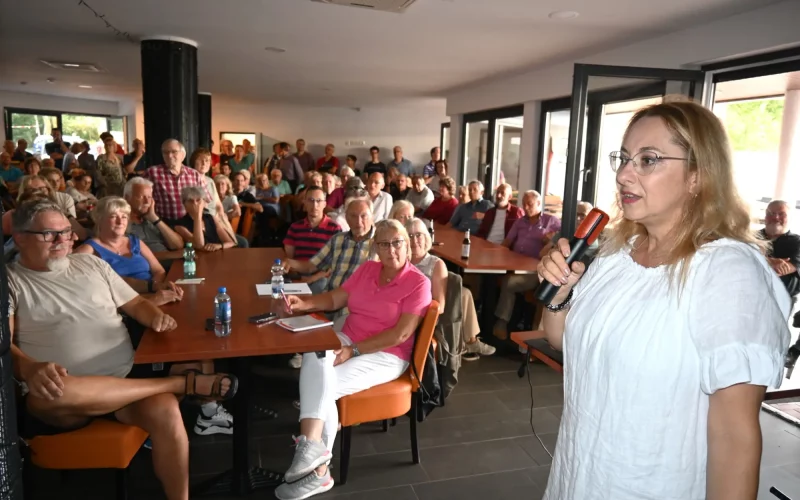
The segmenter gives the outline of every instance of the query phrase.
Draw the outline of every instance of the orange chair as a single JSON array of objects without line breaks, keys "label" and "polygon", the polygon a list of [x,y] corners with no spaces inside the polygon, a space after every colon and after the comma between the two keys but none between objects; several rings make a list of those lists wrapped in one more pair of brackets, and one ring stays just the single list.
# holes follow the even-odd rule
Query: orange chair
[{"label": "orange chair", "polygon": [[237,232],[244,237],[249,241],[251,241],[253,228],[254,212],[251,208],[242,208],[242,213],[238,227],[239,231]]},{"label": "orange chair", "polygon": [[[409,414],[412,454],[413,463],[420,463],[416,426],[418,413],[421,403],[420,383],[414,375],[414,371],[410,368],[402,376],[395,380],[339,399],[337,403],[340,423],[342,427],[340,437],[341,443],[340,484],[346,484],[348,474],[352,433],[352,426],[363,423],[377,421],[384,421],[384,430],[388,429],[385,421]],[[439,313],[438,301],[432,301],[424,318],[417,332],[412,361],[417,372],[422,378],[426,359],[432,340]]]},{"label": "orange chair", "polygon": [[[563,356],[561,352],[554,349],[547,343],[545,332],[540,330],[535,331],[512,332],[510,338],[521,347],[527,349],[530,357],[541,361],[559,373],[563,373]],[[531,346],[525,341],[533,341]]]},{"label": "orange chair", "polygon": [[238,229],[241,217],[242,216],[236,216],[238,217],[233,217],[230,221],[231,227],[235,233],[239,234],[238,233]]},{"label": "orange chair", "polygon": [[[37,436],[27,440],[32,464],[40,468],[60,470],[93,469],[115,469],[117,474],[116,488],[117,490],[116,499],[121,500],[127,499],[127,470],[130,463],[147,438],[148,433],[137,427],[103,419],[95,419],[87,426],[77,430],[49,436]],[[32,481],[26,481],[25,490],[32,488]]]}]

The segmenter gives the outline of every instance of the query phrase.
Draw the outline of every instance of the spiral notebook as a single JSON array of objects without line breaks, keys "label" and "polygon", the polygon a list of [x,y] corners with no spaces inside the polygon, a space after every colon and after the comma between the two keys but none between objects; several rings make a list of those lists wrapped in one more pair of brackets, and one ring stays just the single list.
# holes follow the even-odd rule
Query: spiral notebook
[{"label": "spiral notebook", "polygon": [[331,326],[335,323],[329,320],[322,315],[314,314],[281,319],[276,322],[276,324],[292,332],[300,332],[323,327]]}]

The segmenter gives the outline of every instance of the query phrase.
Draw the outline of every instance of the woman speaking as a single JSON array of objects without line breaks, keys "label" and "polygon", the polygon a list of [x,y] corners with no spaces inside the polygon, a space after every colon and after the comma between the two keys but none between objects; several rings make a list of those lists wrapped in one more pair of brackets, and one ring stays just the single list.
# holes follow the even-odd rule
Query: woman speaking
[{"label": "woman speaking", "polygon": [[735,190],[729,144],[722,125],[712,112],[694,103],[672,102],[645,108],[634,115],[624,136],[621,150],[610,154],[622,213],[587,273],[579,261],[568,268],[569,242],[565,239],[539,263],[539,276],[561,288],[545,313],[544,328],[551,346],[564,350],[564,411],[545,500],[611,499],[616,500],[671,499],[756,500],[762,443],[758,412],[767,386],[779,387],[783,372],[783,355],[790,339],[787,323],[791,299],[763,255],[764,248],[751,231],[748,211]]}]

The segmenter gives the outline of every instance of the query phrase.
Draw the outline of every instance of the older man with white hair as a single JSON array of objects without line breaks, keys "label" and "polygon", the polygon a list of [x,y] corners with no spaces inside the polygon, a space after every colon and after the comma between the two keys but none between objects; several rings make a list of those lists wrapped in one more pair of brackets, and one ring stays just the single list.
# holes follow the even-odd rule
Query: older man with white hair
[{"label": "older man with white hair", "polygon": [[383,190],[385,186],[384,175],[379,172],[374,172],[369,175],[366,188],[373,205],[373,213],[374,221],[377,222],[388,218],[393,202],[391,195]]},{"label": "older man with white hair", "polygon": [[209,201],[212,195],[204,186],[202,175],[194,169],[186,167],[183,162],[186,156],[186,150],[180,142],[174,139],[169,139],[163,142],[161,150],[165,164],[149,167],[142,176],[153,182],[153,194],[156,212],[172,223],[184,216],[186,211],[181,200],[181,193],[184,188],[190,186],[199,186],[207,193]]}]

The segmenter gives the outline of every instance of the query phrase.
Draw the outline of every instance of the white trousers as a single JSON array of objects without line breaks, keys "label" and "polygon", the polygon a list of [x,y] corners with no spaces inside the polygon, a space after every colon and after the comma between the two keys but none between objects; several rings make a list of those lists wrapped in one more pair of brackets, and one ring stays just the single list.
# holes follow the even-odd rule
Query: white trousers
[{"label": "white trousers", "polygon": [[[327,351],[325,358],[320,358],[314,353],[304,353],[300,376],[300,419],[319,419],[324,421],[323,440],[331,453],[338,427],[339,420],[336,402],[340,398],[399,378],[408,368],[409,363],[392,354],[382,352],[360,355],[334,367],[335,354],[331,351]],[[339,333],[338,336],[343,346],[350,346],[352,342],[346,335]]]}]

